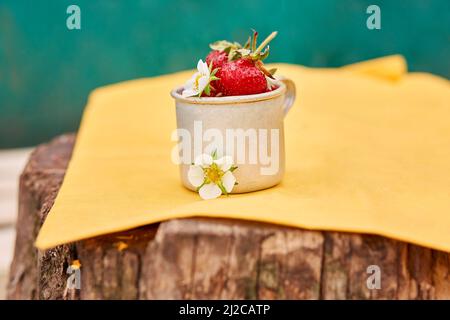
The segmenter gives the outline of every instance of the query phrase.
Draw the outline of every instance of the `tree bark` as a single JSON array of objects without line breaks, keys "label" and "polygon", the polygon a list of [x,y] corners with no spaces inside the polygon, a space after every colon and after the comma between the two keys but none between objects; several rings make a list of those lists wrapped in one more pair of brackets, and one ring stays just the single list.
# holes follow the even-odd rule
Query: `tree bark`
[{"label": "tree bark", "polygon": [[[75,139],[75,135],[65,135],[35,149],[20,179],[19,210],[15,254],[11,267],[8,291],[9,299],[387,299],[450,299],[450,254],[378,236],[336,232],[322,232],[244,221],[220,219],[178,219],[64,245],[41,252],[34,248],[34,240],[53,203],[64,176]],[[80,261],[81,289],[68,289],[67,284],[67,270],[76,260]],[[367,280],[371,275],[366,271],[370,265],[379,266],[381,273],[381,289],[368,289]]]}]

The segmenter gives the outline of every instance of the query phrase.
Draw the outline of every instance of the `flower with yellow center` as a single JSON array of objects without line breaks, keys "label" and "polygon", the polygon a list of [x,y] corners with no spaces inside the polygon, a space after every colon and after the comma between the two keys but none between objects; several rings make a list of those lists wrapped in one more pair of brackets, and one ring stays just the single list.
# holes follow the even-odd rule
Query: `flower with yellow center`
[{"label": "flower with yellow center", "polygon": [[215,75],[218,69],[211,70],[211,65],[209,68],[205,61],[204,63],[200,58],[197,65],[197,71],[185,84],[182,92],[182,96],[184,97],[201,96],[204,91],[209,96],[211,88],[210,82],[219,79]]},{"label": "flower with yellow center", "polygon": [[203,154],[196,158],[194,164],[190,166],[188,173],[188,180],[197,190],[202,199],[213,199],[218,197],[223,194],[226,195],[231,192],[236,183],[236,179],[232,173],[237,167],[233,165],[233,161],[231,157],[227,156],[217,159],[215,151],[213,155]]}]

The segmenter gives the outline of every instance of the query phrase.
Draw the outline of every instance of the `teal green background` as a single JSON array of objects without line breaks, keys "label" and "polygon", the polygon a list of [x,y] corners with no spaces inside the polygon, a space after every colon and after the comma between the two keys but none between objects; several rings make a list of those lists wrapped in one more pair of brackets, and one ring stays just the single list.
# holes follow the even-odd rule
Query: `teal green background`
[{"label": "teal green background", "polygon": [[[410,70],[432,72],[446,77],[450,77],[450,0],[405,0],[367,1],[362,0],[246,1],[142,1],[44,0],[38,1],[0,0],[0,147],[11,147],[33,145],[63,132],[76,130],[89,92],[96,87],[124,80],[158,75],[195,67],[197,60],[207,55],[209,42],[219,39],[231,39],[244,42],[251,28],[256,28],[263,37],[275,29],[280,35],[273,41],[268,61],[294,63],[317,67],[336,66],[389,54],[400,53],[406,56]],[[366,26],[366,7],[375,3],[381,7],[382,30],[368,30]],[[81,30],[68,30],[66,26],[66,9],[71,4],[77,4],[81,9]]]}]

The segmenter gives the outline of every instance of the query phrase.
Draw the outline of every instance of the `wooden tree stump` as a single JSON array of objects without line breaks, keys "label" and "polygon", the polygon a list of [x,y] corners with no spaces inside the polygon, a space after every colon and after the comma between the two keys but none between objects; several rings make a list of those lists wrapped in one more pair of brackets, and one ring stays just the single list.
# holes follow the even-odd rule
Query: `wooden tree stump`
[{"label": "wooden tree stump", "polygon": [[[11,269],[8,290],[9,299],[383,299],[450,299],[450,254],[377,236],[335,232],[321,232],[234,220],[216,219],[180,219],[60,246],[40,253],[33,245],[37,233],[53,203],[64,176],[75,139],[75,135],[66,135],[57,138],[48,144],[39,146],[32,154],[20,180],[19,211],[15,254]],[[67,269],[76,259],[81,263],[81,289],[67,289]],[[381,269],[381,289],[367,289],[367,267],[375,264]]]}]

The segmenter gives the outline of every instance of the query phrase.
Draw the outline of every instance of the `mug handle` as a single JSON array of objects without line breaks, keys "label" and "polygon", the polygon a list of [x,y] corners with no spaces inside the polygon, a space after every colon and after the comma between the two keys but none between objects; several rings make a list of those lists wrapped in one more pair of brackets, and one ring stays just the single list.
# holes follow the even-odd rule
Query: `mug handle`
[{"label": "mug handle", "polygon": [[280,77],[279,80],[280,81],[284,83],[286,87],[285,99],[283,108],[284,114],[285,117],[287,114],[294,104],[294,103],[296,96],[296,88],[295,83],[291,80],[284,77]]}]

